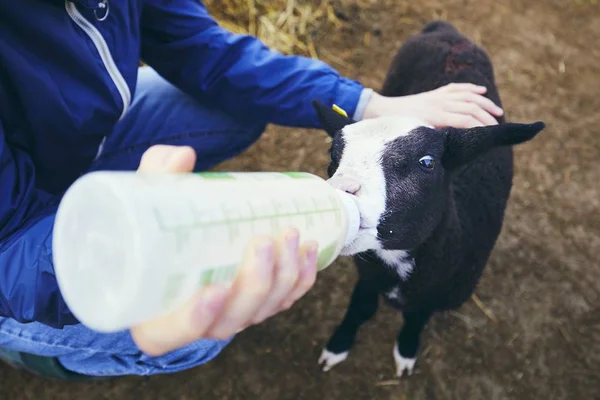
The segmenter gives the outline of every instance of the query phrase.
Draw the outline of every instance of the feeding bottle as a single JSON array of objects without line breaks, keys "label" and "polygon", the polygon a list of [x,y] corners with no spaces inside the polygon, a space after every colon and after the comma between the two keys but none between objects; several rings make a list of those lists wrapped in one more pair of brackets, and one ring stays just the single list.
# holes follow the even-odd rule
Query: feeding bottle
[{"label": "feeding bottle", "polygon": [[314,240],[318,242],[318,269],[322,270],[333,262],[345,246],[354,240],[360,225],[359,212],[353,196],[333,188],[326,181],[312,174],[295,172],[283,173],[258,172],[238,173],[149,173],[100,171],[81,176],[68,190],[60,203],[54,224],[53,251],[56,277],[62,294],[68,306],[81,323],[96,331],[115,332],[172,311],[190,299],[201,287],[214,283],[232,283],[241,264],[243,254],[254,235],[263,234],[274,236],[290,225],[298,229],[301,241]]}]

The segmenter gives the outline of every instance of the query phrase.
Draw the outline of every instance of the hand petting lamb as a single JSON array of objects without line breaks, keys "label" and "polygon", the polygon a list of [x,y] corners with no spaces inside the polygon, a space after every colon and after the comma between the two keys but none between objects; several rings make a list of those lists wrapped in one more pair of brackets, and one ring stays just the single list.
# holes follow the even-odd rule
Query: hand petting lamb
[{"label": "hand petting lamb", "polygon": [[[344,249],[343,254],[354,256],[359,275],[347,312],[323,351],[319,361],[325,372],[346,359],[360,327],[376,313],[380,294],[391,306],[403,312],[404,324],[392,348],[398,376],[412,374],[419,348],[420,334],[433,313],[458,308],[471,297],[501,230],[513,176],[513,154],[511,146],[531,140],[546,126],[542,122],[527,124],[506,123],[502,117],[497,125],[465,129],[435,129],[416,119],[401,117],[382,117],[355,122],[320,103],[314,103],[323,126],[333,139],[330,151],[329,181],[331,185],[355,195],[361,214],[361,229],[355,241]],[[436,21],[426,26],[422,32],[406,41],[393,61],[381,93],[387,96],[404,96],[432,90],[450,83],[471,83],[488,87],[487,97],[501,107],[501,102],[495,85],[493,67],[486,53],[448,23]]]}]

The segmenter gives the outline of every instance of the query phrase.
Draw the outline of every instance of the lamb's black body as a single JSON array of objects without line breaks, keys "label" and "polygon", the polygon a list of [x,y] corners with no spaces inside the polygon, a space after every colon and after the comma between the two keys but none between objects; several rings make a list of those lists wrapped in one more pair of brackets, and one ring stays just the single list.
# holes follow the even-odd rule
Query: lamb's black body
[{"label": "lamb's black body", "polygon": [[[434,312],[457,308],[470,298],[486,264],[502,227],[502,223],[512,184],[513,168],[513,154],[510,145],[493,149],[461,169],[454,171],[451,177],[450,194],[445,213],[440,223],[428,239],[409,253],[414,258],[415,266],[407,279],[402,280],[395,270],[386,265],[372,252],[356,256],[355,260],[359,273],[359,281],[355,289],[345,318],[327,345],[328,352],[338,354],[350,350],[359,326],[376,313],[379,295],[383,295],[390,304],[403,312],[405,322],[397,341],[399,353],[404,359],[416,358],[421,330]],[[426,26],[422,33],[407,40],[393,61],[381,93],[386,96],[403,96],[432,90],[454,82],[479,84],[488,88],[487,96],[501,107],[500,99],[495,85],[493,67],[486,53],[448,23],[434,22]],[[387,295],[395,289],[395,296]]]},{"label": "lamb's black body", "polygon": [[[401,305],[404,311],[415,311],[424,307],[435,310],[444,310],[458,307],[469,299],[482,272],[501,229],[507,201],[511,190],[513,171],[513,156],[511,146],[495,148],[452,175],[453,204],[448,205],[445,218],[432,237],[414,251],[415,262],[418,266],[407,281],[400,283],[403,301]],[[447,23],[435,22],[425,27],[424,33],[408,40],[400,50],[392,65],[381,93],[387,96],[400,96],[429,91],[453,82],[472,83],[488,87],[487,96],[497,104],[501,103],[495,83],[492,65],[486,53]],[[362,276],[368,276],[375,269],[370,261],[368,267],[363,266],[364,262],[357,258],[357,263]]]}]

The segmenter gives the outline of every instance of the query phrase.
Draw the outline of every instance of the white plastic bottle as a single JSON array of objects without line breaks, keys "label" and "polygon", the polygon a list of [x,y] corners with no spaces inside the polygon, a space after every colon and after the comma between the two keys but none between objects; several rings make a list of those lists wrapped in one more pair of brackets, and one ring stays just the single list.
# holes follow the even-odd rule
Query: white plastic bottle
[{"label": "white plastic bottle", "polygon": [[301,240],[315,240],[319,243],[318,270],[328,267],[357,234],[360,223],[358,209],[352,196],[333,188],[323,179],[307,173],[202,173],[144,174],[137,172],[106,172],[88,173],[75,182],[66,193],[58,209],[53,234],[53,254],[56,274],[61,293],[74,315],[88,328],[102,332],[118,331],[171,311],[185,302],[201,287],[213,283],[232,283],[241,263],[243,253],[255,234],[277,235],[284,227],[293,226],[299,230]]}]

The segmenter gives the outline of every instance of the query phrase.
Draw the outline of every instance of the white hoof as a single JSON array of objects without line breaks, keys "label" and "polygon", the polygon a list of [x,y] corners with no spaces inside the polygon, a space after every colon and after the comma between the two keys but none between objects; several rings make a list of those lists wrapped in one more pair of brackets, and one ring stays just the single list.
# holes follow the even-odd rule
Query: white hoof
[{"label": "white hoof", "polygon": [[406,370],[407,376],[411,376],[413,372],[416,361],[416,358],[405,358],[400,355],[398,349],[397,344],[395,344],[393,354],[396,366],[396,375],[401,378]]},{"label": "white hoof", "polygon": [[349,354],[349,351],[338,354],[333,353],[328,351],[324,349],[318,361],[319,365],[323,366],[323,371],[326,372],[332,369],[336,365],[346,360]]}]

